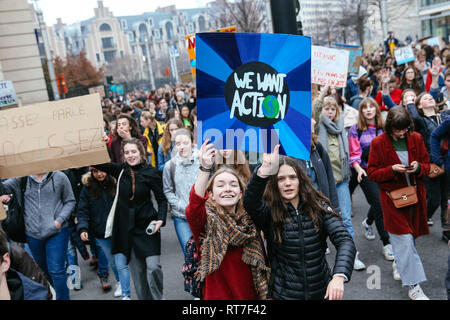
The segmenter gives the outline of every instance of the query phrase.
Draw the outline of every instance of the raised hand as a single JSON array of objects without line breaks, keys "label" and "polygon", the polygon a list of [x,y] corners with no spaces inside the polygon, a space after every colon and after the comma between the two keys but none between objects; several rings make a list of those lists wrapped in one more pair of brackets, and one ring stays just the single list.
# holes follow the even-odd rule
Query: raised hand
[{"label": "raised hand", "polygon": [[213,143],[210,143],[210,139],[206,139],[204,143],[202,145],[199,152],[199,160],[202,167],[206,169],[211,169],[213,165],[215,162],[215,158],[216,150]]},{"label": "raised hand", "polygon": [[261,166],[258,170],[257,175],[263,178],[276,174],[278,172],[279,162],[279,149],[280,145],[276,145],[274,149],[273,153],[267,154],[269,153],[264,153],[263,156],[263,162]]}]

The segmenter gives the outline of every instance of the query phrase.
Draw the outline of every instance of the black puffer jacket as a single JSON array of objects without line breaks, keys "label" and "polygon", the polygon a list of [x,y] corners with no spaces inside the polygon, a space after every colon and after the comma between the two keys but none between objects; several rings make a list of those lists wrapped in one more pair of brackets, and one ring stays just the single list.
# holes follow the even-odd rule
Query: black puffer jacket
[{"label": "black puffer jacket", "polygon": [[[291,299],[309,300],[314,299],[323,299],[329,282],[334,274],[344,274],[350,281],[356,249],[352,238],[343,225],[341,220],[332,214],[324,215],[320,233],[315,229],[311,218],[302,211],[302,204],[296,209],[290,204],[288,205],[289,211],[289,218],[283,227],[282,238],[282,244],[280,245],[274,241],[273,232],[273,224],[270,210],[262,198],[268,178],[264,179],[258,176],[256,168],[246,188],[244,199],[244,206],[256,225],[263,230],[267,240],[268,254],[272,271],[269,286],[269,298],[284,300]],[[325,243],[327,235],[337,250],[335,264],[332,273],[325,258]]]}]

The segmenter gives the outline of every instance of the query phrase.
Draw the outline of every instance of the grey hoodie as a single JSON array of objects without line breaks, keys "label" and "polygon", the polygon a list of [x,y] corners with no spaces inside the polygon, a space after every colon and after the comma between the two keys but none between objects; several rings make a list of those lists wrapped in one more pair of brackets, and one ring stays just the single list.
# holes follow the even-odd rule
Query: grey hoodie
[{"label": "grey hoodie", "polygon": [[[178,154],[165,164],[163,172],[163,191],[171,207],[171,211],[174,216],[185,219],[185,210],[189,202],[189,193],[197,178],[199,171],[198,150],[194,149],[193,154],[190,158],[187,159],[180,156]],[[176,161],[174,179],[173,183],[171,178],[170,167],[172,161]],[[175,193],[174,190],[174,184],[175,183]]]},{"label": "grey hoodie", "polygon": [[[70,182],[66,175],[59,171],[55,171],[46,175],[40,183],[32,176],[28,176],[24,198],[25,206],[25,212],[24,216],[26,235],[42,240],[46,239],[59,232],[54,223],[55,220],[62,224],[61,229],[68,225],[68,220],[74,208],[76,203]],[[21,199],[20,178],[12,178],[2,182],[4,189],[3,194],[15,193],[19,199]]]}]

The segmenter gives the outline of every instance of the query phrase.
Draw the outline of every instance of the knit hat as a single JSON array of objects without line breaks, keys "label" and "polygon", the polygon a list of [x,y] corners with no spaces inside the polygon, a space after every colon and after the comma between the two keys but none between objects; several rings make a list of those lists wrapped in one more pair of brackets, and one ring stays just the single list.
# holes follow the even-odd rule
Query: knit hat
[{"label": "knit hat", "polygon": [[356,82],[357,81],[363,76],[367,74],[367,70],[362,66],[360,66],[358,75],[353,77],[352,76],[352,80]]}]

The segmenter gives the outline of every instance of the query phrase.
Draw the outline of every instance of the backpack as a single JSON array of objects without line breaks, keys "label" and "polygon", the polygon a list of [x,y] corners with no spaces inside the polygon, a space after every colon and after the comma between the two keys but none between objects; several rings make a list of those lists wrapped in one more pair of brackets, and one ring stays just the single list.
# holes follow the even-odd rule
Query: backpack
[{"label": "backpack", "polygon": [[29,177],[22,177],[20,180],[21,200],[19,203],[17,194],[15,193],[11,196],[11,200],[7,203],[8,207],[7,213],[7,217],[2,223],[2,227],[10,239],[16,242],[22,243],[26,242],[25,230],[24,213],[24,194],[26,190],[27,178]]},{"label": "backpack", "polygon": [[194,296],[194,297],[201,298],[202,288],[202,283],[201,283],[195,279],[195,274],[198,268],[199,264],[199,258],[197,252],[196,244],[194,240],[193,236],[191,236],[186,245],[185,262],[182,267],[182,272],[184,279],[184,291],[188,292]]}]

